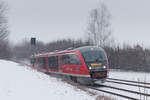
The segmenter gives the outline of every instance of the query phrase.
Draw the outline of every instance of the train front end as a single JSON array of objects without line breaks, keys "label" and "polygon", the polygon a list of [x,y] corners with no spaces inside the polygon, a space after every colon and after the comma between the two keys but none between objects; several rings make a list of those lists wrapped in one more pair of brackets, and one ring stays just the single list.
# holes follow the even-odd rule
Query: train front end
[{"label": "train front end", "polygon": [[85,64],[88,69],[90,76],[91,81],[96,82],[94,81],[99,81],[104,82],[108,75],[109,68],[108,61],[105,51],[101,48],[99,47],[98,47],[89,46],[85,47],[81,49],[80,50],[81,54],[82,54]]}]

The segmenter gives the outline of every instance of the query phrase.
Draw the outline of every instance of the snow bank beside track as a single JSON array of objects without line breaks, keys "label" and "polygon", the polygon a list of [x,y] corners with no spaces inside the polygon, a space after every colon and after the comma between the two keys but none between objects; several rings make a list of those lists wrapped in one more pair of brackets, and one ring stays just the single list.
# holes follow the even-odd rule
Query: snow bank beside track
[{"label": "snow bank beside track", "polygon": [[68,84],[63,82],[60,80],[49,76],[31,69],[31,68],[25,66],[23,67],[20,65],[16,63],[8,61],[0,60],[0,99],[3,100],[94,100],[97,98],[93,96],[91,96],[85,92],[82,91]]}]

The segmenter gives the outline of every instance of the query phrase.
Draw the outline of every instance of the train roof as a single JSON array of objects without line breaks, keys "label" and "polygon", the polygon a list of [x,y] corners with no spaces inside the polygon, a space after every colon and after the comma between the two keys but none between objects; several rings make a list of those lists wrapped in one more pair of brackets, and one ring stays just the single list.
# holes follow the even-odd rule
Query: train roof
[{"label": "train roof", "polygon": [[91,46],[85,46],[77,48],[74,49],[78,50],[82,52],[93,49],[97,50],[104,51],[101,47]]},{"label": "train roof", "polygon": [[57,50],[50,52],[42,53],[34,55],[37,56],[42,56],[40,55],[45,56],[43,55],[53,54],[58,53],[56,54],[65,53],[69,53],[69,51],[73,51],[72,52],[77,50],[81,52],[87,51],[93,49],[97,50],[104,51],[101,47],[91,46],[84,46],[82,47],[74,48],[70,48],[61,50]]}]

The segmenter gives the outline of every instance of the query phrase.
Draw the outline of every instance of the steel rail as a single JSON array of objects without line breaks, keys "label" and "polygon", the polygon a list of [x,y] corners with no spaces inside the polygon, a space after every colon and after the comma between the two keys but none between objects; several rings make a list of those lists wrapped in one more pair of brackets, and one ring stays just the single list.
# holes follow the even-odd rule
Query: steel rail
[{"label": "steel rail", "polygon": [[134,100],[141,100],[139,99],[135,98],[124,95],[123,95],[116,93],[104,90],[95,88],[90,86],[90,88],[88,85],[88,88],[99,91],[107,93],[118,96],[129,99]]},{"label": "steel rail", "polygon": [[[100,89],[95,88],[92,86],[80,86],[80,85],[75,83],[71,81],[67,81],[69,80],[66,81],[65,79],[66,82],[72,85],[76,86],[81,89],[85,91],[88,91],[83,88],[82,87],[88,88],[102,92],[103,92],[117,96],[128,99],[135,100],[141,100],[133,97],[131,97],[124,95],[113,92],[108,91]],[[94,93],[89,91],[87,92],[93,95],[97,95]],[[104,85],[100,85],[98,84],[96,85],[102,86]]]},{"label": "steel rail", "polygon": [[143,93],[135,91],[125,89],[121,88],[113,87],[114,86],[103,85],[99,85],[103,87],[115,89],[128,92],[141,95],[148,96],[150,96],[150,94]]},{"label": "steel rail", "polygon": [[132,86],[134,86],[146,88],[150,88],[150,86],[146,86],[133,84],[127,83],[119,82],[107,80],[105,81],[108,82],[119,84],[122,84]]},{"label": "steel rail", "polygon": [[150,85],[150,83],[145,82],[141,82],[128,80],[119,79],[111,78],[106,78],[109,80],[114,80],[126,82],[137,83],[139,84]]}]

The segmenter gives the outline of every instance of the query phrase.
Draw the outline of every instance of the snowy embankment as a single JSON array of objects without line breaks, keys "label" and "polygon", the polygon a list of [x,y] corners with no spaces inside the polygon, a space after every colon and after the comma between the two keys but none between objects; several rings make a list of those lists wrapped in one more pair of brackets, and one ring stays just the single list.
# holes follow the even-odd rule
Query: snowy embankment
[{"label": "snowy embankment", "polygon": [[31,69],[31,68],[24,66],[22,66],[16,63],[8,61],[0,60],[0,100],[95,100],[96,97],[92,96],[91,96],[85,92],[82,91],[68,84],[63,82],[60,80],[49,76]]}]

